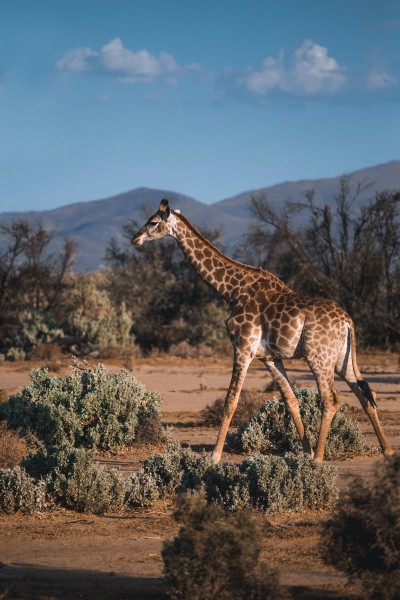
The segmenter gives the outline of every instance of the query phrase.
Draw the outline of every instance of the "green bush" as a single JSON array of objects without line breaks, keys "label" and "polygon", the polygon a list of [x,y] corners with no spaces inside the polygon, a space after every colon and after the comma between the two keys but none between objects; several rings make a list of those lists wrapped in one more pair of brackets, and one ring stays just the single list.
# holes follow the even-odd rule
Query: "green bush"
[{"label": "green bush", "polygon": [[[49,376],[47,369],[31,370],[31,384],[9,398],[8,402],[0,404],[0,419],[6,419],[10,428],[19,428],[24,435],[32,434],[46,446],[55,446],[63,444],[113,451],[124,445],[133,445],[142,427],[146,427],[150,420],[153,425],[151,430],[154,435],[154,419],[159,419],[160,395],[148,391],[130,374],[123,370],[116,374],[107,374],[105,367],[100,364],[95,367],[73,372],[62,378]],[[164,430],[159,426],[160,437]]]},{"label": "green bush", "polygon": [[227,463],[220,465],[215,465],[207,454],[199,455],[190,450],[172,444],[163,455],[152,456],[143,463],[140,473],[142,485],[146,482],[154,482],[160,497],[187,490],[202,487],[205,491],[208,500],[217,501],[233,511],[249,507],[271,514],[307,509],[322,509],[331,507],[337,502],[337,489],[334,482],[336,474],[335,470],[325,464],[320,464],[305,455],[287,455],[283,457],[271,456],[254,456],[238,465]]},{"label": "green bush", "polygon": [[[334,484],[335,471],[325,463],[321,465],[306,455],[266,456],[254,456],[238,465],[232,464],[215,465],[207,454],[195,454],[191,449],[183,448],[176,444],[169,447],[163,455],[151,455],[130,478],[124,478],[118,470],[104,468],[93,462],[92,451],[67,445],[42,450],[25,458],[17,469],[0,471],[5,482],[11,481],[3,485],[4,498],[0,495],[0,509],[10,513],[19,510],[34,510],[35,506],[48,503],[83,512],[97,513],[122,511],[128,507],[142,507],[151,505],[160,498],[188,490],[202,488],[209,501],[215,501],[234,512],[249,507],[272,514],[309,509],[319,509],[332,507],[337,499],[337,490]],[[8,488],[12,490],[13,496],[9,498]]]},{"label": "green bush", "polygon": [[279,583],[277,574],[264,565],[259,569],[260,537],[254,517],[247,511],[228,515],[220,506],[213,503],[209,505],[203,495],[198,493],[187,493],[176,498],[175,520],[182,525],[178,534],[173,541],[165,541],[162,552],[164,564],[164,573],[169,589],[169,597],[176,600],[213,600],[217,598],[221,600],[241,599],[258,600],[282,600],[288,597]]},{"label": "green bush", "polygon": [[15,467],[11,469],[4,469],[0,470],[0,512],[10,514],[19,511],[26,513],[43,510],[48,508],[49,504],[46,492],[46,485],[44,481],[37,481],[28,475],[24,469],[20,467]]},{"label": "green bush", "polygon": [[200,485],[203,479],[205,472],[213,466],[212,458],[207,454],[198,454],[194,452],[189,448],[183,448],[178,444],[171,444],[163,455],[152,455],[142,464],[142,472],[155,480],[159,491],[160,495],[165,495],[170,494],[190,488],[194,488]]},{"label": "green bush", "polygon": [[65,321],[64,329],[77,338],[84,337],[92,343],[102,346],[133,346],[135,340],[132,331],[133,322],[131,314],[127,311],[125,302],[112,303],[110,295],[105,288],[105,273],[81,273],[73,275],[70,279],[71,288],[68,297],[69,312]]},{"label": "green bush", "polygon": [[238,465],[227,464],[219,465],[207,471],[204,479],[207,495],[210,500],[217,500],[222,503],[228,508],[235,510],[250,506],[258,510],[271,514],[308,509],[316,510],[329,508],[335,505],[338,495],[334,481],[336,474],[332,468],[325,464],[319,464],[307,455],[285,455],[284,457],[270,456],[254,456]]},{"label": "green bush", "polygon": [[69,446],[64,446],[40,452],[23,460],[23,466],[29,475],[45,483],[48,496],[54,504],[85,513],[121,512],[125,506],[125,497],[127,490],[127,480],[115,469],[109,469],[101,467],[93,462],[92,452],[85,449],[80,449]]},{"label": "green bush", "polygon": [[22,357],[22,351],[25,355],[24,358],[31,358],[32,352],[38,345],[47,344],[64,335],[63,331],[52,314],[42,310],[25,310],[20,313],[18,318],[19,322],[18,332],[13,341],[14,349],[9,349],[7,353],[7,359],[11,361],[13,356],[17,356],[17,350],[19,350]]},{"label": "green bush", "polygon": [[127,481],[127,486],[125,498],[126,507],[147,507],[151,505],[160,498],[160,492],[157,479],[150,474],[141,470],[133,474]]},{"label": "green bush", "polygon": [[[282,398],[273,398],[247,423],[243,423],[238,426],[237,432],[227,435],[227,445],[232,451],[245,453],[252,452],[268,453],[272,451],[283,452],[303,452],[299,437],[292,418],[288,412]],[[345,416],[346,407],[342,405],[334,417],[329,432],[325,452],[325,459],[331,460],[344,455],[356,455],[365,452],[366,446],[357,422]],[[301,416],[312,447],[316,446],[321,420],[321,400],[316,390],[309,388],[295,388],[294,392],[299,402]]]},{"label": "green bush", "polygon": [[102,513],[107,511],[116,512],[121,512],[124,507],[126,487],[126,482],[122,475],[115,469],[107,469],[94,464],[91,453],[83,449],[70,448],[66,447],[59,450],[56,457],[56,464],[47,478],[47,488],[49,493],[59,505],[81,512]]},{"label": "green bush", "polygon": [[337,508],[324,530],[321,544],[325,561],[343,571],[356,580],[360,581],[364,589],[364,598],[379,600],[399,600],[400,596],[400,454],[387,461],[380,463],[372,480],[356,480],[351,487],[348,497]]}]

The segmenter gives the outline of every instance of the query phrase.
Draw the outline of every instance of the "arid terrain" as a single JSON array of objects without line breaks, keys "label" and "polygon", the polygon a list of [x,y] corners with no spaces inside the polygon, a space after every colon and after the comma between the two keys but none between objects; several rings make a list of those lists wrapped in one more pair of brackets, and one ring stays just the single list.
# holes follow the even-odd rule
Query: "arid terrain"
[{"label": "arid terrain", "polygon": [[[123,515],[107,515],[95,516],[63,510],[32,515],[0,515],[0,598],[39,599],[162,599],[167,597],[162,575],[163,565],[160,552],[164,540],[174,536],[178,528],[172,517],[172,506],[169,501],[158,503],[150,509],[136,510]],[[135,359],[129,367],[135,375],[148,389],[158,391],[163,397],[161,409],[164,422],[173,427],[172,436],[197,451],[211,451],[218,427],[205,427],[199,411],[223,395],[230,381],[230,359],[180,359],[169,357],[158,357],[148,359]],[[360,597],[357,583],[347,584],[345,576],[324,564],[320,558],[321,527],[331,513],[325,511],[292,513],[276,517],[257,515],[263,538],[262,559],[280,571],[281,581],[290,588],[295,598],[307,599],[328,598],[342,599]],[[389,439],[396,451],[400,453],[400,374],[397,354],[360,354],[358,361],[364,375],[378,394],[379,414]],[[338,484],[342,498],[354,477],[371,478],[376,462],[383,460],[371,426],[343,382],[338,381],[337,386],[343,401],[351,407],[350,414],[358,420],[371,448],[367,455],[334,462],[338,472]],[[35,363],[0,364],[0,386],[4,397],[29,382],[29,372]],[[101,459],[127,472],[135,468],[153,449],[142,448],[138,451],[116,456],[106,456]],[[254,362],[248,374],[245,389],[265,390],[271,380],[262,365]],[[315,385],[305,363],[298,361],[288,361],[287,366],[290,379],[298,385]],[[68,363],[66,358],[65,364],[51,365],[55,375],[67,373]],[[117,362],[103,360],[109,370],[117,370],[124,365]],[[222,460],[241,460],[236,456],[226,453]]]}]

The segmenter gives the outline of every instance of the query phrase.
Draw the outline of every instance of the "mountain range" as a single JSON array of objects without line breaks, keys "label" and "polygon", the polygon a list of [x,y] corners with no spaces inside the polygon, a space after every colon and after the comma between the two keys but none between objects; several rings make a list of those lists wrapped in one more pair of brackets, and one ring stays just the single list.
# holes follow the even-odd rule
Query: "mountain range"
[{"label": "mountain range", "polygon": [[[78,241],[78,253],[74,270],[79,271],[97,270],[104,262],[105,251],[111,237],[122,243],[122,226],[129,223],[133,218],[140,226],[156,210],[161,199],[167,196],[172,207],[178,209],[197,227],[218,228],[221,233],[221,241],[228,250],[241,240],[250,226],[257,222],[250,209],[251,198],[255,196],[267,196],[272,205],[276,206],[286,201],[297,202],[304,201],[304,193],[312,189],[316,191],[316,200],[323,204],[332,202],[337,191],[341,175],[331,178],[286,182],[255,190],[250,190],[212,204],[207,204],[185,195],[171,191],[146,188],[139,188],[103,199],[70,204],[51,210],[19,212],[0,212],[0,223],[9,223],[14,220],[23,219],[33,224],[41,224],[47,229],[55,232],[53,246],[54,250],[66,236]],[[400,161],[396,160],[387,163],[355,171],[348,174],[354,187],[361,182],[370,182],[370,187],[360,194],[359,201],[366,202],[374,197],[375,193],[386,190],[400,190]]]}]

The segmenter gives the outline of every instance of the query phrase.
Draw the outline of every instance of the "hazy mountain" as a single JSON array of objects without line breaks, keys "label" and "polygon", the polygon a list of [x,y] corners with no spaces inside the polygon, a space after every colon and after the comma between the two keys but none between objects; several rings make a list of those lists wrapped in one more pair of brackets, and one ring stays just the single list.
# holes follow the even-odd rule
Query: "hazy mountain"
[{"label": "hazy mountain", "polygon": [[[278,204],[287,200],[299,202],[303,200],[305,191],[315,189],[317,198],[324,203],[332,200],[336,192],[340,176],[334,178],[314,180],[303,180],[295,182],[287,182],[256,190],[247,191],[233,197],[208,205],[190,197],[171,191],[140,188],[104,199],[67,205],[56,209],[45,211],[14,212],[0,213],[0,222],[9,222],[16,219],[25,219],[34,223],[40,223],[47,228],[55,231],[55,241],[59,243],[65,237],[75,238],[79,245],[76,270],[96,270],[103,262],[106,248],[112,236],[122,242],[122,226],[133,219],[142,225],[146,217],[155,211],[161,198],[168,197],[173,207],[178,208],[197,226],[215,227],[220,230],[223,243],[228,247],[240,240],[254,220],[248,205],[253,195],[267,195],[271,203]],[[393,161],[388,163],[357,171],[351,174],[354,185],[362,181],[371,182],[371,187],[361,195],[361,201],[372,199],[376,191],[400,189],[400,161]]]}]

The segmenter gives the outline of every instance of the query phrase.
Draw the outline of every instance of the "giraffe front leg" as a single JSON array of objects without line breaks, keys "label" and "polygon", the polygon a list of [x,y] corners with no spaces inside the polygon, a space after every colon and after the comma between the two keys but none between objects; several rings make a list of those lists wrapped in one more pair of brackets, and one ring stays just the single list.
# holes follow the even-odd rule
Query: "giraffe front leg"
[{"label": "giraffe front leg", "polygon": [[232,417],[236,409],[246,374],[251,361],[250,355],[241,353],[238,357],[239,352],[235,352],[232,376],[224,406],[223,415],[215,446],[212,454],[212,458],[215,463],[219,463],[222,454],[225,441]]}]

